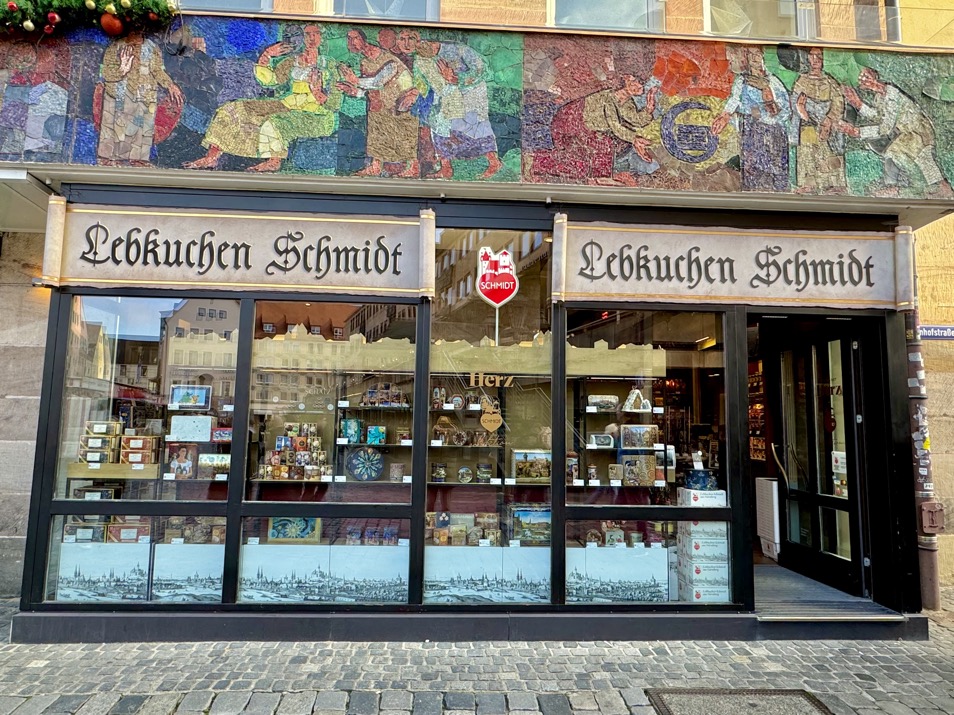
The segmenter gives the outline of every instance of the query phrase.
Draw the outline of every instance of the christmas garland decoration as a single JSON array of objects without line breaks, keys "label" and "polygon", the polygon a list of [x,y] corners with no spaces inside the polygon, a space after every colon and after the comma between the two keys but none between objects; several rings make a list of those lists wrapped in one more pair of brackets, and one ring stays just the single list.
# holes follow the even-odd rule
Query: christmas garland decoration
[{"label": "christmas garland decoration", "polygon": [[170,24],[177,11],[174,0],[0,0],[0,29],[5,29],[9,33],[40,33],[51,35],[76,27],[100,27],[107,35],[118,36],[129,30],[166,27]]}]

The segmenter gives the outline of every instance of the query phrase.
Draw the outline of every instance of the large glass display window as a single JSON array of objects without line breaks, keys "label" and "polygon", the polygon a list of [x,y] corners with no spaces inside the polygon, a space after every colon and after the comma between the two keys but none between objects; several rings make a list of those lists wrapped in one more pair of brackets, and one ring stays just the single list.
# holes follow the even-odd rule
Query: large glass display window
[{"label": "large glass display window", "polygon": [[663,505],[687,507],[727,507],[727,483],[725,463],[726,400],[722,317],[721,313],[593,309],[569,309],[567,315],[567,366],[566,479],[568,504],[609,505]]},{"label": "large glass display window", "polygon": [[399,604],[408,602],[409,566],[409,521],[405,519],[367,518],[330,518],[273,516],[262,518],[245,518],[243,522],[238,598],[240,602],[369,604]]},{"label": "large glass display window", "polygon": [[261,301],[256,304],[250,395],[250,439],[245,496],[247,500],[370,503],[410,503],[412,475],[411,467],[416,318],[416,306],[379,303],[361,304],[293,301]]},{"label": "large glass display window", "polygon": [[108,603],[164,602],[191,603],[221,603],[222,597],[226,526],[225,516],[173,516],[113,515],[70,515],[53,517],[45,600],[63,602]]},{"label": "large glass display window", "polygon": [[540,232],[447,229],[439,231],[436,258],[436,297],[431,321],[428,457],[425,528],[424,603],[548,603],[550,599],[551,491],[552,453],[551,432],[550,235]]},{"label": "large glass display window", "polygon": [[230,462],[239,313],[237,300],[76,296],[72,301],[67,344],[55,498],[79,500],[225,500]]},{"label": "large glass display window", "polygon": [[611,520],[568,521],[566,529],[566,602],[575,604],[664,603],[723,604],[732,602],[731,586],[729,524],[721,521]]}]

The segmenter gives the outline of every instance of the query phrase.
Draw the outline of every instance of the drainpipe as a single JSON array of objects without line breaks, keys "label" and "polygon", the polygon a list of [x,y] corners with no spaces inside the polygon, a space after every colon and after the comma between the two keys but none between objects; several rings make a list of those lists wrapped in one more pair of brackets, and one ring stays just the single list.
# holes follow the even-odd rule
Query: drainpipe
[{"label": "drainpipe", "polygon": [[905,312],[905,326],[907,353],[910,428],[912,436],[912,452],[915,480],[915,502],[917,511],[918,531],[917,536],[922,607],[928,610],[940,610],[938,547],[938,533],[944,530],[943,504],[936,500],[932,472],[931,447],[927,411],[927,395],[920,329],[918,294],[918,280],[914,255],[913,236],[909,228],[899,228],[899,233],[908,233],[911,237],[912,295],[911,309]]},{"label": "drainpipe", "polygon": [[886,28],[886,38],[888,42],[901,43],[901,26],[900,11],[898,5],[898,0],[885,0],[884,5]]}]

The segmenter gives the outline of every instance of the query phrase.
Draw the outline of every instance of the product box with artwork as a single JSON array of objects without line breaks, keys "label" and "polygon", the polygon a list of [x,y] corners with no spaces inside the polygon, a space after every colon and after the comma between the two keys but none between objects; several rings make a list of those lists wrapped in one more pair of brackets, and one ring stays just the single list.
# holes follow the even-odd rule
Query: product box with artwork
[{"label": "product box with artwork", "polygon": [[154,451],[158,445],[158,438],[151,436],[123,436],[120,438],[122,451],[123,450]]},{"label": "product box with artwork", "polygon": [[386,442],[386,427],[379,425],[369,425],[367,428],[367,444],[372,445],[384,445]]},{"label": "product box with artwork", "polygon": [[123,449],[120,453],[120,463],[125,464],[150,464],[155,463],[155,455],[153,451],[129,450]]},{"label": "product box with artwork", "polygon": [[727,563],[720,563],[704,562],[681,557],[679,561],[679,578],[694,586],[729,586],[729,568]]},{"label": "product box with artwork", "polygon": [[123,428],[123,423],[120,421],[86,421],[86,434],[93,436],[116,436],[121,435]]},{"label": "product box with artwork", "polygon": [[723,538],[691,538],[680,535],[677,544],[680,550],[680,556],[694,561],[717,562],[728,563],[728,540]]},{"label": "product box with artwork", "polygon": [[103,523],[64,523],[63,538],[64,543],[104,543],[107,524]]},{"label": "product box with artwork", "polygon": [[513,449],[512,476],[520,483],[530,483],[549,484],[551,475],[551,452],[547,450],[525,450]]},{"label": "product box with artwork", "polygon": [[720,538],[725,539],[728,535],[728,523],[720,521],[679,521],[678,534],[694,538]]},{"label": "product box with artwork", "polygon": [[80,439],[80,448],[86,450],[96,450],[117,451],[119,444],[119,437],[115,435],[83,435]]},{"label": "product box with artwork", "polygon": [[728,586],[714,587],[701,586],[695,587],[681,579],[679,580],[679,600],[683,602],[704,603],[726,603],[730,602],[729,590]]},{"label": "product box with artwork", "polygon": [[114,452],[110,450],[103,450],[81,449],[79,455],[79,462],[88,463],[92,464],[97,463],[101,464],[110,463],[114,454]]},{"label": "product box with artwork", "polygon": [[227,478],[230,466],[230,454],[213,454],[200,454],[198,457],[198,478],[214,480]]},{"label": "product box with artwork", "polygon": [[679,488],[677,491],[678,506],[709,507],[726,507],[726,492],[723,490],[707,491]]},{"label": "product box with artwork", "polygon": [[149,543],[150,537],[150,523],[114,523],[107,526],[106,539],[107,543]]},{"label": "product box with artwork", "polygon": [[521,545],[549,545],[551,534],[551,514],[549,505],[545,504],[529,503],[527,504],[512,504],[508,505],[509,538],[521,541]]}]

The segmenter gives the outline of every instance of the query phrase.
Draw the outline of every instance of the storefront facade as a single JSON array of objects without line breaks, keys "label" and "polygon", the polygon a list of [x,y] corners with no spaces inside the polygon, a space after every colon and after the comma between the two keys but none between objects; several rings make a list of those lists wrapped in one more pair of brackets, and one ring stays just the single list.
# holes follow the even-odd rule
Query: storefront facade
[{"label": "storefront facade", "polygon": [[[343,212],[339,199],[241,197],[248,210],[222,209],[220,196],[198,192],[136,194],[137,204],[118,205],[110,189],[77,185],[51,201],[42,281],[53,290],[30,540],[23,604],[13,631],[16,640],[287,638],[427,638],[438,623],[445,639],[782,637],[805,624],[761,622],[753,613],[754,480],[765,467],[752,421],[753,325],[813,320],[838,327],[827,343],[814,325],[819,351],[795,368],[804,420],[793,437],[793,464],[813,450],[815,495],[793,482],[783,552],[798,570],[820,580],[854,574],[835,586],[906,616],[879,623],[869,635],[922,635],[914,542],[868,526],[893,522],[896,533],[914,535],[905,377],[890,360],[905,346],[900,311],[912,301],[911,233],[884,229],[883,218],[792,230],[772,216],[693,215],[691,225],[659,224],[655,213],[578,205],[389,200],[376,215],[369,199],[359,213]],[[829,370],[810,383],[805,370],[826,358]]]},{"label": "storefront facade", "polygon": [[[926,423],[910,424],[908,396],[923,387],[923,366],[905,344],[904,316],[913,306],[912,232],[954,207],[954,126],[949,121],[950,55],[918,48],[856,44],[888,16],[857,13],[854,34],[842,35],[830,17],[811,35],[828,44],[703,38],[702,8],[685,36],[637,36],[603,20],[587,29],[550,10],[489,30],[445,0],[438,15],[351,17],[336,4],[332,19],[186,14],[164,33],[134,31],[115,39],[83,26],[36,41],[11,33],[0,46],[0,226],[37,234],[1,243],[0,267],[35,291],[17,304],[0,284],[16,326],[49,298],[49,328],[27,360],[18,330],[0,333],[0,365],[15,353],[38,386],[0,396],[0,420],[12,426],[0,443],[11,473],[26,482],[33,426],[12,398],[36,398],[38,416],[21,599],[14,640],[435,638],[601,638],[924,637],[919,589],[917,501],[932,497]],[[772,582],[780,599],[818,583],[868,609],[864,618],[825,614],[766,616],[756,597],[769,570],[808,580]],[[673,31],[680,19],[673,4],[656,18]],[[0,385],[24,383],[8,366]],[[791,39],[792,27],[762,35]]]}]

